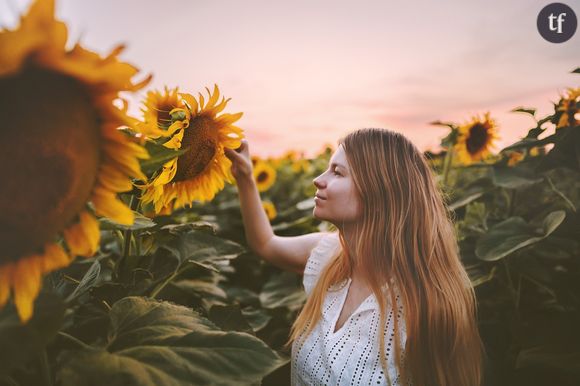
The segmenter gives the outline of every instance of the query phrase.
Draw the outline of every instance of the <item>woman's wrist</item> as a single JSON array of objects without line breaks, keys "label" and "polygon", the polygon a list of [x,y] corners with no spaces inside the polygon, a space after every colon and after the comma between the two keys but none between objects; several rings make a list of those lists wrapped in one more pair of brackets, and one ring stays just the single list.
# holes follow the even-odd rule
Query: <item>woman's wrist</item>
[{"label": "woman's wrist", "polygon": [[236,181],[238,186],[243,185],[251,185],[255,183],[252,173],[248,174],[244,174],[237,176]]}]

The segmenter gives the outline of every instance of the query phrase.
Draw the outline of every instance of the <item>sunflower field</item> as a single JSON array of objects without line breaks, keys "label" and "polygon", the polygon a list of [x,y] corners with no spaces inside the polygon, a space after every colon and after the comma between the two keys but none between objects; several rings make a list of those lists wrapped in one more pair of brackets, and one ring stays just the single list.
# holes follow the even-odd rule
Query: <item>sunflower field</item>
[{"label": "sunflower field", "polygon": [[[127,102],[120,95],[145,88],[151,78],[118,59],[122,45],[103,57],[77,44],[67,49],[67,26],[54,18],[54,0],[36,0],[14,30],[0,30],[0,119],[1,125],[0,162],[5,168],[0,193],[0,385],[286,385],[290,380],[289,353],[283,349],[292,323],[305,299],[300,277],[264,262],[247,247],[236,187],[224,149],[239,147],[245,132],[235,124],[243,113],[227,112],[228,102],[216,85],[197,94],[177,88],[149,91],[142,105],[142,116],[130,116]],[[546,117],[538,117],[534,108],[518,107],[513,112],[530,116],[530,128],[522,128],[522,139],[498,152],[493,150],[500,129],[489,111],[462,123],[434,121],[450,129],[438,153],[425,152],[443,190],[456,227],[462,260],[477,291],[479,327],[486,347],[486,385],[580,385],[580,87],[570,87]],[[326,169],[334,147],[329,145],[311,160],[291,150],[279,158],[252,157],[253,171],[265,211],[276,234],[286,237],[331,229],[332,225],[313,218],[314,178]],[[576,68],[570,82],[578,81]]]}]

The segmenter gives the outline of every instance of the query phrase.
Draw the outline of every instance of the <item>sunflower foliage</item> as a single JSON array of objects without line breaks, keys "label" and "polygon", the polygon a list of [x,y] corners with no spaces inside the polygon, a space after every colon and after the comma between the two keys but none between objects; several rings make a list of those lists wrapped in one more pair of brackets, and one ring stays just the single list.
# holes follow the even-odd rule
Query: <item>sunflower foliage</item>
[{"label": "sunflower foliage", "polygon": [[[443,151],[431,159],[445,160],[432,164],[447,195],[451,215],[455,222],[462,259],[475,287],[479,303],[479,322],[487,353],[487,384],[532,385],[575,385],[580,383],[580,332],[578,328],[580,300],[577,295],[580,289],[580,111],[579,88],[570,88],[554,106],[554,112],[544,117],[536,117],[536,109],[519,107],[512,112],[530,115],[533,124],[524,137],[495,154],[491,152],[493,136],[480,131],[469,148],[469,137],[462,141],[451,133],[442,144]],[[460,125],[449,125],[452,132]],[[455,157],[460,151],[463,157]]]}]

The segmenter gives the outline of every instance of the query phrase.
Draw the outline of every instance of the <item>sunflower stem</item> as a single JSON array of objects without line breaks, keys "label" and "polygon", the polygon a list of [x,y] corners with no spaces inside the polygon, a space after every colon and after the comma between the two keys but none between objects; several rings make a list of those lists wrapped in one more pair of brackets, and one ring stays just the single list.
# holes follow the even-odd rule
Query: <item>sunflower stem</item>
[{"label": "sunflower stem", "polygon": [[453,146],[449,146],[444,160],[443,179],[443,184],[446,188],[447,187],[450,168],[451,163],[453,155]]},{"label": "sunflower stem", "polygon": [[48,358],[47,354],[46,349],[43,349],[39,357],[43,382],[44,386],[52,386],[51,374],[50,371]]},{"label": "sunflower stem", "polygon": [[[122,270],[126,272],[130,272],[134,267],[135,261],[131,257],[131,246],[135,245],[134,240],[134,235],[132,229],[127,229],[124,233],[124,239],[123,252],[122,256],[120,260],[119,266]],[[140,201],[133,193],[130,197],[129,205],[132,211],[136,211]]]}]

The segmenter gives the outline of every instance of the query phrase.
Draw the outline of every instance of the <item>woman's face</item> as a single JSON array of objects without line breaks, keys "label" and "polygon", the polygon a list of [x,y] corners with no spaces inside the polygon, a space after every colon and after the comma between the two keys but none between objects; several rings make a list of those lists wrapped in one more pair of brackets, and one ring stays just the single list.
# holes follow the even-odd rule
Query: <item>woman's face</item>
[{"label": "woman's face", "polygon": [[341,144],[330,159],[329,168],[322,174],[313,180],[314,184],[318,188],[315,199],[315,207],[312,214],[318,219],[328,221],[340,228],[342,224],[353,223],[358,220],[362,211],[359,199],[356,193],[353,179],[343,146]]}]

